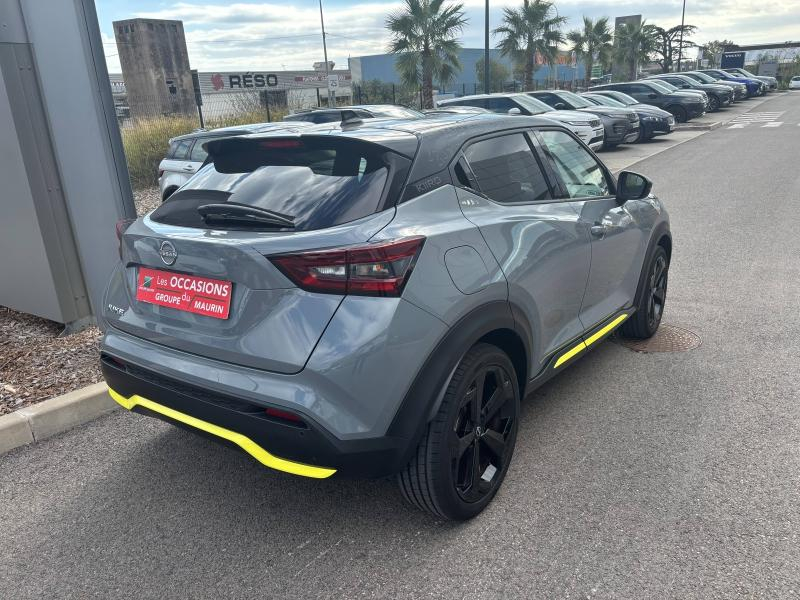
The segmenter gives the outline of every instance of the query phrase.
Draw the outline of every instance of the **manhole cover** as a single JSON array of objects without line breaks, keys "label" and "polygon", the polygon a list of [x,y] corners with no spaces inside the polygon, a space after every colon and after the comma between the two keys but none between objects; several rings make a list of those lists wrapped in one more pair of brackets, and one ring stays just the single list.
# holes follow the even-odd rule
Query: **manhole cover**
[{"label": "manhole cover", "polygon": [[702,342],[699,336],[689,330],[675,326],[662,324],[656,333],[652,338],[645,340],[630,339],[619,336],[618,335],[616,341],[622,345],[632,350],[645,353],[666,352],[675,352],[692,350],[700,346]]}]

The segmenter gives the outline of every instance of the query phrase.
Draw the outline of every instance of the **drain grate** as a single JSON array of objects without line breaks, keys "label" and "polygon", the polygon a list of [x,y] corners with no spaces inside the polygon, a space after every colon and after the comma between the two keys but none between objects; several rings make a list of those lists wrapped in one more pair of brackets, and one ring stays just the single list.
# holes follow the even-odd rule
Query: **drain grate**
[{"label": "drain grate", "polygon": [[616,336],[617,343],[637,352],[649,353],[664,352],[678,352],[691,350],[700,346],[702,342],[700,337],[694,333],[686,329],[670,325],[666,325],[662,324],[656,333],[652,338],[645,340],[628,339],[620,336]]}]

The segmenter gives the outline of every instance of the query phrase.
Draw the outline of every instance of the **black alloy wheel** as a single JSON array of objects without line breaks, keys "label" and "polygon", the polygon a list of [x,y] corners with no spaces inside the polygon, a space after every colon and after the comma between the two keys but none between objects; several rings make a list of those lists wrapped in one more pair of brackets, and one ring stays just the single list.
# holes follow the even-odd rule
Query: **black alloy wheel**
[{"label": "black alloy wheel", "polygon": [[430,423],[410,462],[398,475],[398,482],[405,499],[418,508],[439,517],[454,520],[466,520],[480,513],[490,502],[502,484],[513,455],[517,433],[520,397],[519,385],[513,364],[507,354],[497,347],[486,343],[479,343],[469,350],[455,369],[436,415]]},{"label": "black alloy wheel", "polygon": [[720,102],[719,98],[715,95],[711,95],[709,98],[709,112],[715,112],[719,110],[720,106]]},{"label": "black alloy wheel", "polygon": [[662,253],[655,257],[655,258],[649,281],[647,312],[648,325],[650,329],[655,330],[658,328],[662,317],[665,304],[668,279],[668,272],[666,258]]},{"label": "black alloy wheel", "polygon": [[681,106],[673,105],[668,108],[669,112],[674,116],[677,123],[685,123],[688,119],[688,115],[686,109]]},{"label": "black alloy wheel", "polygon": [[624,336],[637,339],[646,339],[652,337],[658,329],[664,313],[668,282],[669,258],[663,246],[657,246],[650,259],[643,268],[642,276],[643,278],[640,282],[640,294],[636,307],[636,312],[622,324],[621,331]]}]

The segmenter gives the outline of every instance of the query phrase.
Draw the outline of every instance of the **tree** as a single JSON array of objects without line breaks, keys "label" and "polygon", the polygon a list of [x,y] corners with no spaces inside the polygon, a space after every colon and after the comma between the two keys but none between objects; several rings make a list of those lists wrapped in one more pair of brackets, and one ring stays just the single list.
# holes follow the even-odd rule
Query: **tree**
[{"label": "tree", "polygon": [[566,18],[557,15],[554,5],[546,0],[523,0],[523,6],[519,8],[504,8],[503,25],[493,31],[504,37],[498,45],[503,56],[510,56],[517,64],[522,65],[524,90],[532,89],[535,66],[535,56],[537,52],[551,67],[555,60],[558,44],[563,43],[565,39],[560,27],[566,22]]},{"label": "tree", "polygon": [[643,21],[639,24],[627,23],[620,26],[615,33],[615,59],[628,68],[629,79],[634,81],[637,77],[640,64],[648,61],[651,54],[656,50],[657,42],[655,27]]},{"label": "tree", "polygon": [[[510,79],[510,72],[506,65],[490,58],[489,63],[490,68],[489,91],[503,91],[503,87],[506,81]],[[484,65],[484,57],[481,57],[475,64],[476,74],[479,88],[483,89],[485,76]]]},{"label": "tree", "polygon": [[702,47],[703,51],[703,58],[709,60],[709,65],[713,68],[718,67],[717,57],[719,56],[724,52],[732,48],[737,47],[735,43],[729,40],[714,40],[708,42]]},{"label": "tree", "polygon": [[596,21],[584,16],[583,21],[583,29],[570,31],[565,37],[571,44],[570,50],[576,53],[577,58],[583,59],[585,67],[585,81],[590,82],[592,70],[596,59],[602,64],[607,63],[613,50],[612,41],[613,37],[609,25],[609,17],[600,18]]},{"label": "tree", "polygon": [[687,24],[682,26],[680,25],[667,29],[656,26],[653,29],[656,36],[656,46],[654,50],[656,57],[656,61],[661,67],[663,73],[671,72],[674,61],[678,58],[683,59],[685,56],[685,49],[697,46],[687,38],[697,30],[697,26]]},{"label": "tree", "polygon": [[468,21],[463,12],[463,4],[452,4],[444,7],[444,0],[405,0],[404,8],[389,15],[386,22],[392,38],[389,47],[390,52],[398,55],[396,66],[404,85],[422,85],[422,108],[433,108],[433,80],[445,87],[461,69],[458,54],[462,46],[456,39]]}]

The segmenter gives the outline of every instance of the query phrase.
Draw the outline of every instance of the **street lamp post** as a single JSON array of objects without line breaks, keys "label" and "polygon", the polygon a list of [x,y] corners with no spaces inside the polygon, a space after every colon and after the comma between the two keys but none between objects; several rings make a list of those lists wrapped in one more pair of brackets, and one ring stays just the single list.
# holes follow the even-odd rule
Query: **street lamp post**
[{"label": "street lamp post", "polygon": [[679,44],[678,65],[678,71],[682,70],[681,69],[682,51],[683,38],[684,22],[685,16],[686,0],[683,0],[682,14],[680,36]]},{"label": "street lamp post", "polygon": [[490,93],[490,86],[489,82],[490,74],[489,51],[489,0],[485,0],[485,40],[484,63],[484,93]]},{"label": "street lamp post", "polygon": [[331,93],[331,89],[329,77],[329,67],[326,44],[326,37],[324,25],[323,11],[322,4],[322,0],[319,0],[320,13],[323,47],[326,78],[326,82],[328,93],[328,107],[335,107],[335,100]]}]

